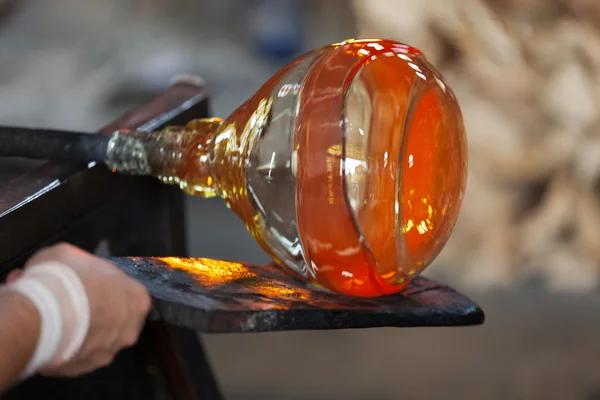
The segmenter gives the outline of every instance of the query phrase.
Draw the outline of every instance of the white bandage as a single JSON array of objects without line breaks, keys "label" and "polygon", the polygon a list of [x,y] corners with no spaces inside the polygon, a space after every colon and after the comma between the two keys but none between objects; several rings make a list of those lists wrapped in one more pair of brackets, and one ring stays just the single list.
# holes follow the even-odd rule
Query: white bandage
[{"label": "white bandage", "polygon": [[21,375],[21,379],[27,377],[33,374],[42,366],[47,364],[54,358],[58,348],[62,334],[62,321],[60,307],[55,297],[50,290],[41,283],[33,279],[21,278],[10,285],[10,288],[19,292],[26,296],[34,305],[38,309],[41,319],[40,330],[40,334],[35,351],[27,366]]},{"label": "white bandage", "polygon": [[20,278],[8,285],[9,289],[17,291],[29,298],[39,311],[41,318],[40,336],[33,356],[22,374],[22,378],[28,377],[44,366],[51,365],[58,365],[72,358],[79,350],[87,334],[90,317],[89,302],[84,286],[76,273],[68,267],[58,262],[46,262],[27,268]]}]

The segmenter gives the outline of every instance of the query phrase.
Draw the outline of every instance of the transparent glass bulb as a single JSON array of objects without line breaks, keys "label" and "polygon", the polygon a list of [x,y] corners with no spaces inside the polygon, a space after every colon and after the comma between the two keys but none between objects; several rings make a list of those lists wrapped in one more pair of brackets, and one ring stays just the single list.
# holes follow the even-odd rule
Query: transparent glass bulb
[{"label": "transparent glass bulb", "polygon": [[459,213],[466,182],[467,153],[464,126],[459,106],[449,86],[419,50],[393,40],[350,40],[313,50],[287,65],[262,86],[257,93],[224,120],[218,118],[194,120],[183,127],[169,127],[160,132],[119,131],[114,133],[106,162],[114,171],[152,175],[167,183],[176,184],[187,193],[204,197],[221,196],[232,210],[242,219],[253,236],[278,264],[301,277],[335,292],[356,296],[377,296],[399,291],[434,260],[448,240]]}]

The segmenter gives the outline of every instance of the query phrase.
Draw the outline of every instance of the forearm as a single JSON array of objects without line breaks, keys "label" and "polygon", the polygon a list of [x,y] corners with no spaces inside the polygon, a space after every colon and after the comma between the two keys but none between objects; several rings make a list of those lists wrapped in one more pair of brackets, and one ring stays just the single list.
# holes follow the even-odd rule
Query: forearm
[{"label": "forearm", "polygon": [[24,296],[15,292],[10,292],[0,286],[0,395],[16,382],[19,376],[26,367],[34,352],[40,334],[41,324],[40,315],[33,303]]}]

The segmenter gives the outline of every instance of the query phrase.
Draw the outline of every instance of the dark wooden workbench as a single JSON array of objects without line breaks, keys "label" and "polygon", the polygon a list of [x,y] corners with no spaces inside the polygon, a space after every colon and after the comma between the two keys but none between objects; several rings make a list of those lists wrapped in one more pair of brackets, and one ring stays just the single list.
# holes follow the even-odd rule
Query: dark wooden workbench
[{"label": "dark wooden workbench", "polygon": [[[93,167],[54,163],[29,162],[18,160],[0,160],[0,265],[0,277],[4,277],[11,269],[20,267],[31,254],[45,245],[65,241],[105,256],[147,255],[185,255],[183,194],[176,188],[163,185],[151,179],[116,176],[102,166]],[[219,399],[220,395],[208,365],[196,333],[189,329],[167,325],[159,321],[148,323],[137,345],[121,352],[110,366],[77,379],[52,379],[36,376],[6,395],[6,399],[126,399],[130,400],[177,399]],[[117,127],[155,129],[167,123],[182,123],[194,117],[208,116],[208,104],[203,88],[181,84],[174,86],[158,98],[129,112],[106,127],[102,132],[110,132]]]}]

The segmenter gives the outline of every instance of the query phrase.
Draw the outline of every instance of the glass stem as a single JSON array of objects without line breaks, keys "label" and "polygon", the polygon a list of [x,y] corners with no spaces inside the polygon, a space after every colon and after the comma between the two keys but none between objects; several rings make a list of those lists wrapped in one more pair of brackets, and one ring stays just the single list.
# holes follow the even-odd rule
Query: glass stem
[{"label": "glass stem", "polygon": [[[107,149],[106,164],[113,172],[131,175],[145,175],[155,177],[167,184],[177,184],[184,191],[209,197],[216,194],[211,186],[214,179],[212,172],[212,155],[214,148],[214,133],[220,125],[220,119],[200,119],[191,121],[184,127],[167,127],[162,130],[150,132],[133,130],[119,130],[113,133]],[[199,193],[203,186],[207,186],[203,193]]]}]

